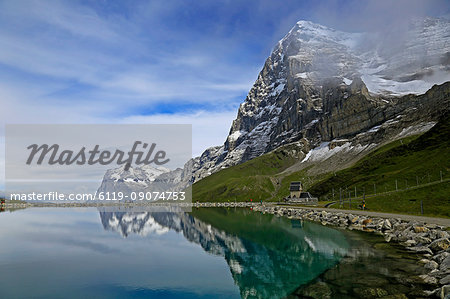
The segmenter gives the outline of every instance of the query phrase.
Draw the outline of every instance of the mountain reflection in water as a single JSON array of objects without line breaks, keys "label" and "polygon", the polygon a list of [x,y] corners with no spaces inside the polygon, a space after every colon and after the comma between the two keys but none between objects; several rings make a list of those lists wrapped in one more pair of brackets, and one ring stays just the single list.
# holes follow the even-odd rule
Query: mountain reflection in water
[{"label": "mountain reflection in water", "polygon": [[99,212],[104,230],[114,231],[125,237],[136,234],[144,237],[153,234],[164,234],[172,230],[182,234],[189,241],[199,245],[208,253],[225,258],[235,283],[239,288],[242,298],[281,298],[290,294],[300,286],[306,284],[337,263],[348,251],[349,245],[344,235],[337,230],[313,223],[287,219],[242,209],[233,210],[221,209],[201,209],[188,213],[152,212]]}]

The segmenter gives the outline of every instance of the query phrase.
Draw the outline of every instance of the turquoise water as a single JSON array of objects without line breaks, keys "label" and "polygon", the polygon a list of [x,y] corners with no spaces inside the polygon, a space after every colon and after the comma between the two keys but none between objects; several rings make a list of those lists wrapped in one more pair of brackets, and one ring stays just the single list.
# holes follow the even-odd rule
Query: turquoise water
[{"label": "turquoise water", "polygon": [[159,213],[122,213],[100,212],[94,208],[79,209],[47,208],[32,208],[0,214],[0,298],[68,298],[250,298],[283,298],[335,265],[349,251],[349,244],[345,235],[340,231],[317,224],[265,215],[248,210],[202,209],[189,214]]}]

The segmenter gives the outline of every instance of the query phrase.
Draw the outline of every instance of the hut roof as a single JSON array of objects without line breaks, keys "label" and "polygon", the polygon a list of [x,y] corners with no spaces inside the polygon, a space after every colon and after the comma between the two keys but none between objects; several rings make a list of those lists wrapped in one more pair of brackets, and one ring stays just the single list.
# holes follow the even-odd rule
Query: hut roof
[{"label": "hut roof", "polygon": [[291,182],[290,187],[290,189],[288,190],[293,191],[301,191],[302,189],[301,182]]},{"label": "hut roof", "polygon": [[303,192],[300,194],[300,198],[312,198],[311,194],[308,192]]}]

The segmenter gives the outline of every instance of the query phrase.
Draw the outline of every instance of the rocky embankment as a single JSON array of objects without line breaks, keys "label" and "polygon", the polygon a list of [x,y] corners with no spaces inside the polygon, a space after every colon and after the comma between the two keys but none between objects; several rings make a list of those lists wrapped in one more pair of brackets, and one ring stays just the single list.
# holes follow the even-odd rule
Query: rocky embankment
[{"label": "rocky embankment", "polygon": [[421,255],[423,257],[420,261],[427,273],[420,276],[424,283],[435,286],[434,290],[427,294],[429,297],[446,298],[450,297],[450,235],[443,226],[415,221],[407,221],[396,218],[386,218],[356,215],[349,212],[331,212],[308,209],[300,209],[285,207],[261,205],[256,203],[244,203],[199,203],[192,205],[195,207],[224,207],[228,206],[245,207],[251,207],[256,211],[283,216],[295,219],[295,218],[318,222],[324,225],[331,225],[349,229],[375,233],[382,235],[386,242],[396,242],[404,246],[412,253]]}]

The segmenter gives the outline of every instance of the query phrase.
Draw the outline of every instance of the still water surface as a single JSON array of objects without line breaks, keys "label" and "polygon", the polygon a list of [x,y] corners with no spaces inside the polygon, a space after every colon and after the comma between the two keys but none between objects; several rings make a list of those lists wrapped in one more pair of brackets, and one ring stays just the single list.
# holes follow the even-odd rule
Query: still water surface
[{"label": "still water surface", "polygon": [[298,288],[316,279],[328,269],[334,267],[357,246],[361,248],[361,242],[350,241],[346,232],[314,223],[288,219],[241,209],[199,209],[192,213],[100,212],[94,208],[78,209],[48,208],[34,208],[0,214],[0,298],[7,298],[150,298],[282,298],[294,293]]}]

